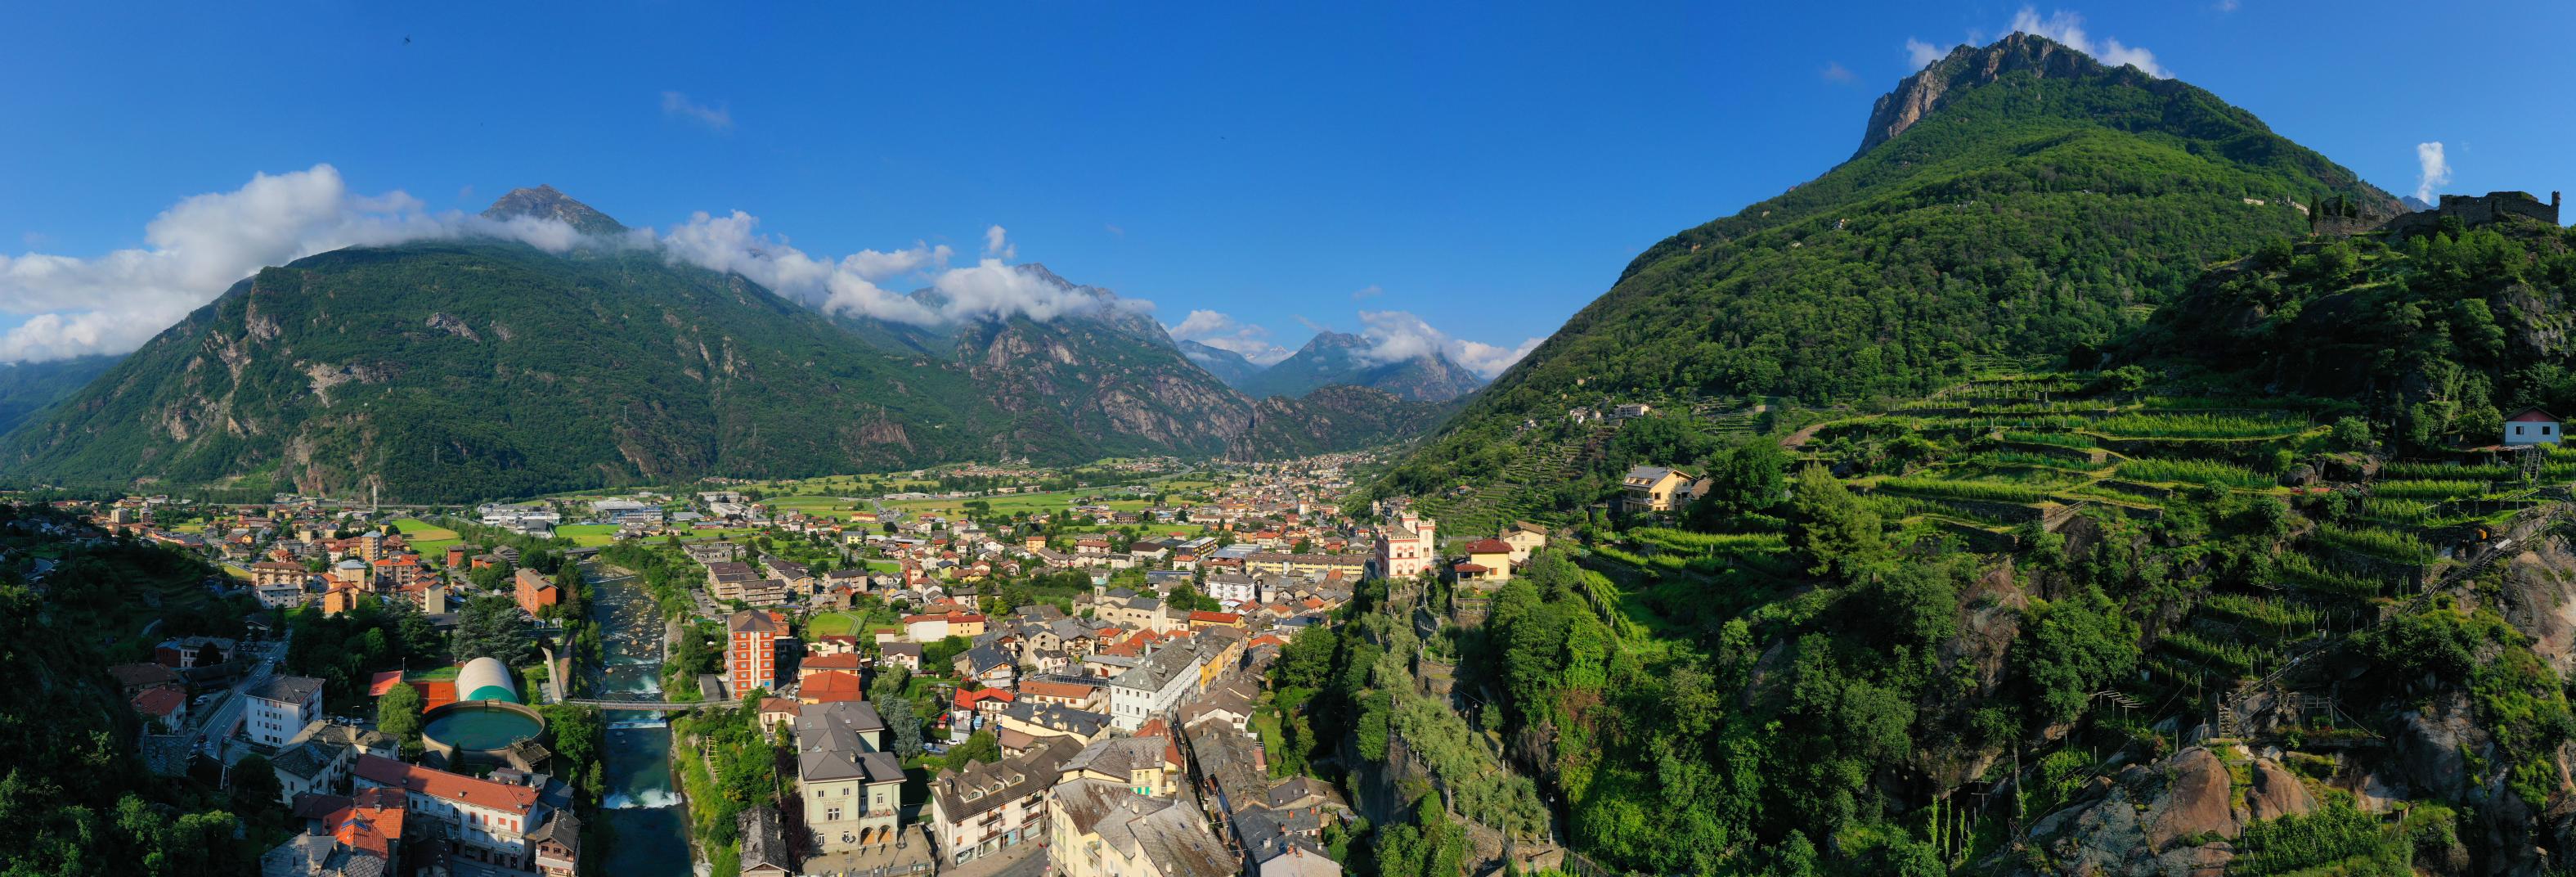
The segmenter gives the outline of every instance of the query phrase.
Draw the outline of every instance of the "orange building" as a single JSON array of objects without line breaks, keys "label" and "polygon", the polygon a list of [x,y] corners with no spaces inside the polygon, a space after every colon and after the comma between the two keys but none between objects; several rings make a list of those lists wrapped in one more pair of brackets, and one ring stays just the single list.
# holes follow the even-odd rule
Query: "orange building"
[{"label": "orange building", "polygon": [[775,686],[777,673],[776,642],[787,627],[782,613],[762,610],[743,610],[729,616],[726,658],[730,696],[740,699],[754,689],[767,689]]},{"label": "orange building", "polygon": [[529,568],[521,568],[514,573],[515,597],[519,606],[532,616],[537,615],[540,608],[557,605],[560,601],[560,592],[556,585],[546,577]]}]

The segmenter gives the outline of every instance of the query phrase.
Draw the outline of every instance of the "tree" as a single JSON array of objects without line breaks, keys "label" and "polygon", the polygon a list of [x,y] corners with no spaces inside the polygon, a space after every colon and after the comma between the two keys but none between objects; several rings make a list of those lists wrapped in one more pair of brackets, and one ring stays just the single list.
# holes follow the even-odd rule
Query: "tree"
[{"label": "tree", "polygon": [[1789,456],[1777,443],[1767,440],[1755,440],[1727,450],[1712,460],[1708,474],[1711,484],[1710,493],[1700,500],[1701,507],[1708,508],[1708,514],[1738,514],[1768,510],[1778,503],[1785,490]]},{"label": "tree", "polygon": [[972,647],[972,642],[961,636],[951,635],[937,642],[924,645],[923,665],[926,670],[937,672],[949,669],[952,665],[955,657]]},{"label": "tree", "polygon": [[1802,525],[1795,533],[1812,560],[1811,571],[1819,574],[1834,573],[1847,578],[1885,553],[1886,547],[1880,518],[1820,465],[1809,465],[1797,475],[1792,506]]},{"label": "tree", "polygon": [[977,731],[965,741],[956,745],[941,756],[941,770],[959,770],[972,763],[996,763],[1000,757],[997,739],[991,731]]},{"label": "tree", "polygon": [[451,655],[460,663],[480,657],[492,657],[509,667],[516,667],[526,662],[531,651],[523,614],[513,599],[497,596],[484,596],[470,600],[459,616],[458,627],[452,639]]},{"label": "tree", "polygon": [[424,750],[421,741],[421,715],[424,699],[418,690],[409,684],[398,683],[378,700],[377,709],[378,730],[399,739],[404,755],[417,756]]},{"label": "tree", "polygon": [[915,715],[912,702],[908,698],[897,697],[874,700],[881,718],[891,735],[892,750],[900,759],[907,760],[919,757],[923,750],[922,723]]},{"label": "tree", "polygon": [[278,808],[283,802],[284,795],[282,785],[275,775],[273,764],[265,757],[255,753],[245,756],[230,767],[227,773],[230,808],[236,812],[251,813],[267,812]]}]

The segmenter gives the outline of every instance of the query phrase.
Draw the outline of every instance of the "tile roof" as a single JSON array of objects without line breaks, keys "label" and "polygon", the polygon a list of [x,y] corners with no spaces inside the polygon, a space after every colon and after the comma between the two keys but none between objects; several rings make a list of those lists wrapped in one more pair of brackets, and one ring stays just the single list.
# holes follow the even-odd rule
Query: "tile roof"
[{"label": "tile roof", "polygon": [[538,795],[537,790],[413,765],[373,755],[360,755],[353,774],[368,781],[444,800],[524,815],[535,805]]}]

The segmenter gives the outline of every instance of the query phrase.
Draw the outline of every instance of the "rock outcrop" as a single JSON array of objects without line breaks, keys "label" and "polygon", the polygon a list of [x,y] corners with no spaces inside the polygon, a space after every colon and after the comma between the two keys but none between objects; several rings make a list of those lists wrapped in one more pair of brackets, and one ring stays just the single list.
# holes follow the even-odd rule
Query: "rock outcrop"
[{"label": "rock outcrop", "polygon": [[2146,824],[2146,841],[2159,852],[2204,835],[2234,838],[2241,827],[2231,806],[2231,781],[2226,765],[2215,755],[2203,748],[2186,749],[2163,765],[2173,778],[2149,809]]},{"label": "rock outcrop", "polygon": [[1955,91],[1993,82],[2012,71],[2032,70],[2043,76],[2068,76],[2099,69],[2103,66],[2081,53],[2041,37],[2016,32],[1987,47],[1957,46],[1949,55],[1901,81],[1895,90],[1879,98],[1874,104],[1865,135],[1855,157],[1893,138],[1941,107]]},{"label": "rock outcrop", "polygon": [[2247,823],[2309,813],[2315,809],[2315,801],[2297,777],[2271,759],[2258,759],[2251,769],[2251,783],[2246,795]]}]

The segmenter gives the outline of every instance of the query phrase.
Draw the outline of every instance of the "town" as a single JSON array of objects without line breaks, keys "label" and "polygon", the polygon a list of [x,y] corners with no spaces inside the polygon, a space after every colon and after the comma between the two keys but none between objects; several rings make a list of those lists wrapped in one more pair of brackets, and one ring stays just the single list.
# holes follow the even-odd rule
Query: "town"
[{"label": "town", "polygon": [[[100,538],[132,538],[215,565],[206,592],[244,611],[238,637],[195,635],[157,640],[148,658],[106,670],[147,726],[145,761],[171,777],[210,771],[228,788],[256,788],[288,833],[261,858],[266,875],[628,873],[619,851],[646,848],[619,819],[657,809],[686,815],[666,822],[702,867],[720,874],[1338,875],[1357,814],[1339,789],[1285,763],[1269,670],[1302,631],[1332,625],[1364,581],[1435,579],[1491,590],[1550,539],[1547,527],[1517,522],[1494,533],[1450,534],[1400,501],[1343,507],[1369,454],[1340,454],[1273,464],[1186,466],[1174,460],[1114,461],[1069,473],[1002,465],[774,483],[713,479],[692,490],[636,490],[437,510],[282,496],[272,503],[222,506],[163,496],[51,503]],[[650,738],[669,763],[637,768],[627,750]]]}]

